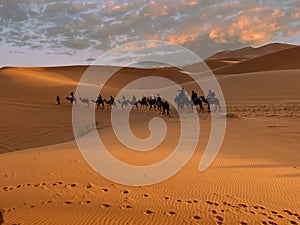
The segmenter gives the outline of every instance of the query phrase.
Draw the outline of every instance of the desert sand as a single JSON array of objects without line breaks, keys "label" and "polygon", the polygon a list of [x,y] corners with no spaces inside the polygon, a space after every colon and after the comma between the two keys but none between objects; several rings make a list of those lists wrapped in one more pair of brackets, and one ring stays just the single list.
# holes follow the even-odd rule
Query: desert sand
[{"label": "desert sand", "polygon": [[[264,56],[260,53],[254,57],[238,61],[214,58],[213,69],[219,70],[217,78],[223,90],[227,106],[227,112],[231,115],[228,121],[224,142],[216,159],[206,171],[200,172],[198,168],[210,131],[210,113],[200,113],[201,133],[196,151],[190,161],[179,173],[167,180],[155,185],[137,187],[121,185],[106,179],[95,172],[83,158],[75,143],[72,128],[72,106],[64,99],[76,86],[86,67],[81,66],[48,68],[1,68],[0,73],[0,103],[1,112],[0,143],[0,208],[5,224],[300,224],[300,141],[300,64],[294,59],[299,57],[299,48],[286,48],[275,46],[279,47]],[[114,134],[109,120],[110,110],[96,111],[96,119],[100,121],[98,132],[102,140],[113,140],[105,142],[112,155],[118,159],[133,165],[148,165],[162,160],[171,153],[178,135],[178,116],[171,110],[172,117],[161,116],[166,121],[168,128],[167,140],[153,152],[138,153],[122,146],[113,138]],[[106,98],[114,91],[133,79],[155,73],[166,77],[171,76],[180,83],[188,82],[185,86],[190,93],[193,86],[180,71],[172,69],[154,69],[148,70],[128,68],[120,71],[103,94]],[[146,137],[148,122],[153,116],[160,116],[157,112],[135,110],[132,113],[135,120],[133,131],[141,137]],[[283,66],[270,69],[271,61],[281,57],[285,57]],[[62,105],[56,105],[55,99],[57,95],[62,96]],[[248,51],[244,49],[240,54],[235,53],[235,58],[242,58]],[[259,70],[250,70],[261,60],[266,64],[259,64]],[[249,55],[255,54],[249,48]],[[292,63],[288,65],[289,56]]]}]

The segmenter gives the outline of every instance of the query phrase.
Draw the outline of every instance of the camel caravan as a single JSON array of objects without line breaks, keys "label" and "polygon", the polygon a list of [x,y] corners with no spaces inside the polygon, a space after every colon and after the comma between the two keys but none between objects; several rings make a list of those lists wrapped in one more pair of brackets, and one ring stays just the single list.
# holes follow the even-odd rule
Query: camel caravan
[{"label": "camel caravan", "polygon": [[[130,101],[124,96],[120,99],[115,100],[112,95],[107,101],[100,94],[96,100],[90,100],[86,98],[79,97],[79,101],[87,105],[87,107],[90,107],[90,103],[96,104],[96,109],[99,110],[118,108],[119,105],[123,110],[130,109],[130,105],[131,106],[136,109],[142,110],[159,111],[163,115],[170,115],[170,104],[166,101],[164,101],[160,94],[155,95],[157,96],[151,95],[147,97],[143,95],[139,101],[134,94],[131,99]],[[193,112],[194,106],[198,112],[206,112],[202,104],[207,104],[207,111],[211,113],[211,105],[215,105],[215,111],[219,110],[220,112],[221,108],[220,103],[218,97],[217,99],[213,91],[209,90],[207,97],[203,96],[198,96],[196,92],[192,90],[191,97],[188,93],[183,87],[180,91],[179,89],[178,92],[174,99],[175,104],[176,102],[178,112],[182,112],[186,111],[189,112]],[[77,99],[72,91],[69,96],[65,98],[72,104],[77,105]],[[59,95],[56,97],[57,104],[61,104]]]}]

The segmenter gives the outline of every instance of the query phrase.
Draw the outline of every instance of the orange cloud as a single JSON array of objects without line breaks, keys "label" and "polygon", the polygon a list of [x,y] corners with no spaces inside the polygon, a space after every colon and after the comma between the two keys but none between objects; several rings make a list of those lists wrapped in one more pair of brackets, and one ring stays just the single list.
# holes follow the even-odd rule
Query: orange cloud
[{"label": "orange cloud", "polygon": [[141,43],[137,42],[138,43],[134,43],[128,44],[119,49],[120,52],[125,52],[138,51],[146,49],[156,48],[160,47],[164,45],[164,43],[158,43],[155,41],[150,41],[149,39],[149,41]]},{"label": "orange cloud", "polygon": [[243,43],[252,42],[256,44],[259,44],[264,43],[268,41],[273,37],[272,33],[266,32],[262,32],[251,30],[244,30],[243,32],[242,30],[240,37],[240,41]]},{"label": "orange cloud", "polygon": [[112,8],[113,11],[117,11],[121,9],[124,9],[128,7],[128,5],[126,2],[125,4],[119,5],[117,5],[113,7]]},{"label": "orange cloud", "polygon": [[144,12],[144,16],[149,16],[153,19],[154,19],[160,16],[164,16],[169,14],[169,7],[166,5],[162,5],[158,2],[151,2],[147,4],[147,9],[145,13]]},{"label": "orange cloud", "polygon": [[262,16],[257,12],[262,12],[269,9],[267,7],[260,8],[256,8],[251,10],[247,13],[237,17],[235,22],[229,25],[225,26],[217,26],[212,28],[208,36],[217,43],[224,43],[228,42],[234,38],[238,36],[239,41],[243,43],[251,42],[255,44],[260,44],[269,41],[274,35],[273,31],[280,29],[280,28],[277,22],[277,18],[282,17],[286,14],[277,9],[272,12],[266,16]]},{"label": "orange cloud", "polygon": [[291,19],[295,20],[300,19],[300,8],[297,9],[293,12],[291,14]]},{"label": "orange cloud", "polygon": [[209,34],[209,36],[212,40],[213,39],[218,43],[225,43],[227,42],[225,37],[225,33],[219,28],[215,28],[211,30]]},{"label": "orange cloud", "polygon": [[160,11],[160,16],[167,15],[168,15],[169,11],[167,6],[163,6]]},{"label": "orange cloud", "polygon": [[181,0],[181,4],[184,5],[193,6],[198,4],[198,1],[196,0]]},{"label": "orange cloud", "polygon": [[281,10],[278,9],[274,10],[272,14],[272,18],[276,18],[281,17],[285,15],[285,13],[280,11]]},{"label": "orange cloud", "polygon": [[201,26],[201,25],[196,24],[198,25],[192,25],[182,30],[175,34],[170,34],[166,35],[166,39],[167,41],[179,44],[184,44],[188,42],[196,40],[199,36],[199,35],[203,30],[204,32],[206,28]]},{"label": "orange cloud", "polygon": [[114,0],[109,0],[105,3],[101,4],[101,7],[102,9],[107,8],[112,8],[116,5],[115,4]]},{"label": "orange cloud", "polygon": [[117,3],[113,0],[109,0],[105,3],[101,4],[101,8],[104,9],[106,9],[114,11],[119,11],[120,9],[124,9],[128,7],[128,3],[120,4],[115,4]]}]

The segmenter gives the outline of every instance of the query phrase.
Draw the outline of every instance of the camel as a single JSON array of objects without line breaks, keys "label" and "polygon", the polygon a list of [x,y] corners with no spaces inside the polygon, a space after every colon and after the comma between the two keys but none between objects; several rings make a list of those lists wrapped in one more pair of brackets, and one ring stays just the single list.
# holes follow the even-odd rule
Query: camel
[{"label": "camel", "polygon": [[125,96],[123,96],[123,97],[120,101],[118,98],[117,103],[118,101],[119,105],[120,103],[123,110],[127,108],[128,110],[129,108],[129,103],[130,101],[125,99]]},{"label": "camel", "polygon": [[156,99],[154,98],[155,99],[150,98],[148,99],[147,100],[147,101],[150,107],[149,106],[149,110],[153,110],[152,109],[156,110]]},{"label": "camel", "polygon": [[215,112],[219,107],[219,111],[221,110],[221,106],[218,98],[215,97],[211,98],[205,98],[204,96],[200,96],[200,98],[202,101],[208,105],[208,111],[211,112],[211,110],[210,105],[213,104],[215,105]]},{"label": "camel", "polygon": [[189,111],[193,111],[193,105],[194,105],[193,101],[188,99],[185,95],[178,95],[174,98],[174,102],[177,104],[178,110],[179,111],[184,111],[185,106],[187,106]]},{"label": "camel", "polygon": [[102,100],[108,105],[111,110],[112,108],[113,107],[117,107],[117,105],[115,100],[111,95],[110,98],[108,101],[105,99]]},{"label": "camel", "polygon": [[80,96],[79,100],[80,98],[80,101],[88,105],[86,106],[89,107],[89,99],[87,98],[81,98]]},{"label": "camel", "polygon": [[[96,109],[104,109],[105,108],[104,104],[104,100],[101,99],[103,98],[99,98],[96,100],[90,100],[97,105]],[[102,108],[101,106],[102,104]]]},{"label": "camel", "polygon": [[141,109],[144,109],[142,108],[146,109],[150,106],[149,105],[146,97],[144,97],[140,100],[138,100],[138,102],[141,106]]},{"label": "camel", "polygon": [[74,97],[66,97],[67,100],[70,101],[71,104],[75,103],[73,104],[77,105],[77,99]]},{"label": "camel", "polygon": [[161,114],[170,116],[170,106],[168,102],[166,101],[161,101],[163,100],[159,97],[156,101],[156,106],[158,107]]}]

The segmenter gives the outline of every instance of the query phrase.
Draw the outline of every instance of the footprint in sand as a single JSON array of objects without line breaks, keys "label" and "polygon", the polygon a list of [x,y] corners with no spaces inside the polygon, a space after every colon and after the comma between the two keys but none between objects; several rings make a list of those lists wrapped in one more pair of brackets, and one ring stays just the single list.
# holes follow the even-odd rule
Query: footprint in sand
[{"label": "footprint in sand", "polygon": [[144,213],[147,215],[150,215],[154,213],[154,212],[150,210],[146,210]]},{"label": "footprint in sand", "polygon": [[207,204],[212,205],[213,205],[213,202],[210,201],[206,201]]},{"label": "footprint in sand", "polygon": [[149,195],[147,194],[143,194],[143,197],[149,197]]},{"label": "footprint in sand", "polygon": [[247,205],[241,203],[239,204],[237,205],[244,208],[247,208]]},{"label": "footprint in sand", "polygon": [[91,201],[89,200],[85,201],[81,201],[80,204],[91,204]]},{"label": "footprint in sand", "polygon": [[217,221],[222,222],[224,221],[222,220],[224,220],[222,216],[217,216],[215,217]]},{"label": "footprint in sand", "polygon": [[101,190],[101,191],[106,192],[110,191],[109,190],[108,188],[104,188],[102,189]]},{"label": "footprint in sand", "polygon": [[63,182],[61,181],[57,181],[59,182],[56,182],[50,185],[51,186],[55,186],[63,184]]},{"label": "footprint in sand", "polygon": [[293,214],[290,210],[285,210],[287,209],[284,210],[282,211],[290,215],[294,215]]},{"label": "footprint in sand", "polygon": [[233,206],[229,203],[225,202],[223,202],[223,205],[227,206],[226,205],[230,207]]},{"label": "footprint in sand", "polygon": [[248,223],[243,221],[239,223],[242,225],[248,225]]},{"label": "footprint in sand", "polygon": [[196,220],[200,220],[202,218],[200,216],[196,215],[195,215],[192,217]]},{"label": "footprint in sand", "polygon": [[217,211],[216,210],[212,210],[212,214],[217,214]]},{"label": "footprint in sand", "polygon": [[3,187],[2,190],[7,191],[8,191],[8,187]]},{"label": "footprint in sand", "polygon": [[70,201],[65,201],[64,204],[69,205],[73,203]]},{"label": "footprint in sand", "polygon": [[11,208],[9,209],[2,209],[1,212],[4,213],[8,213],[16,209],[17,208]]},{"label": "footprint in sand", "polygon": [[110,208],[111,206],[111,205],[107,203],[103,203],[105,204],[102,204],[102,208]]},{"label": "footprint in sand", "polygon": [[260,209],[264,210],[266,208],[259,206],[255,205],[257,206],[252,206],[256,209]]},{"label": "footprint in sand", "polygon": [[122,193],[124,194],[128,194],[130,192],[127,190],[123,190]]},{"label": "footprint in sand", "polygon": [[180,203],[183,201],[179,199],[176,201]]},{"label": "footprint in sand", "polygon": [[84,187],[87,189],[89,189],[93,187],[93,185],[89,183]]},{"label": "footprint in sand", "polygon": [[298,225],[298,223],[296,221],[290,220],[290,223],[294,225]]},{"label": "footprint in sand", "polygon": [[125,207],[126,209],[130,209],[134,207],[130,205],[126,205]]},{"label": "footprint in sand", "polygon": [[177,215],[176,214],[176,212],[172,211],[168,211],[166,214],[169,216]]},{"label": "footprint in sand", "polygon": [[171,198],[167,196],[164,197],[165,200],[169,200]]}]

